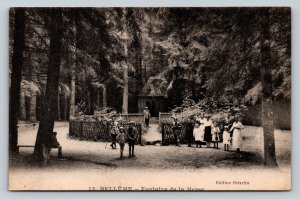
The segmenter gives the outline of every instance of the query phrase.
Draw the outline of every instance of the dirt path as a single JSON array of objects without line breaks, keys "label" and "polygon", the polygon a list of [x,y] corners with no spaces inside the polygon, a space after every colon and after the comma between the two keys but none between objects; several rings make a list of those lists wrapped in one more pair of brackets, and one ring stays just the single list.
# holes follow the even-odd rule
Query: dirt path
[{"label": "dirt path", "polygon": [[[52,155],[51,161],[46,168],[37,167],[29,164],[29,159],[33,149],[31,148],[24,148],[20,150],[20,155],[14,157],[10,159],[9,182],[10,189],[23,190],[33,189],[42,190],[88,190],[92,189],[99,190],[103,188],[118,188],[131,187],[137,190],[142,190],[144,186],[150,189],[160,187],[166,188],[179,187],[187,189],[192,187],[209,190],[214,189],[232,190],[234,186],[220,186],[216,185],[216,180],[241,180],[260,179],[255,181],[251,180],[251,184],[255,185],[257,189],[269,189],[276,186],[268,186],[270,179],[277,179],[271,182],[276,182],[281,187],[285,186],[288,190],[290,186],[290,150],[291,136],[290,131],[275,131],[277,159],[280,169],[278,170],[267,171],[262,165],[261,153],[262,151],[262,128],[247,126],[243,131],[243,153],[227,152],[222,150],[222,144],[220,144],[220,149],[187,147],[186,145],[182,145],[182,147],[154,145],[136,146],[136,158],[127,158],[128,152],[128,145],[125,146],[125,159],[119,160],[119,149],[111,149],[108,143],[100,142],[82,141],[68,138],[68,124],[54,127],[58,134],[58,139],[63,148],[64,159],[60,160],[56,158],[57,150],[52,151]],[[19,143],[28,144],[34,144],[37,129],[29,128],[22,130],[19,134]],[[156,127],[154,124],[148,138],[155,139]],[[247,190],[250,187],[244,186],[239,186],[238,189],[243,189]]]},{"label": "dirt path", "polygon": [[[53,149],[52,153],[54,156],[52,164],[55,167],[73,167],[75,168],[89,165],[92,167],[107,166],[125,168],[169,168],[174,169],[215,168],[244,168],[261,167],[262,137],[262,132],[261,128],[248,126],[243,131],[243,153],[227,152],[223,150],[223,145],[220,143],[220,149],[187,147],[186,145],[182,145],[182,147],[153,145],[140,146],[136,146],[135,150],[136,158],[125,158],[124,160],[119,160],[119,149],[111,149],[108,143],[101,142],[83,141],[68,138],[68,126],[66,122],[66,125],[61,125],[53,130],[58,132],[58,139],[63,149],[63,155],[67,158],[61,161],[55,159],[57,151]],[[275,131],[277,158],[280,167],[284,169],[290,167],[290,146],[291,136],[289,131]],[[29,129],[19,132],[19,144],[34,144],[37,131],[37,129]],[[144,137],[150,140],[162,139],[155,124],[151,124],[148,132]],[[21,148],[20,151],[23,156],[31,154],[33,150],[32,148]],[[126,144],[124,153],[126,157],[128,154],[128,147]],[[22,161],[19,157],[19,166],[22,165]]]}]

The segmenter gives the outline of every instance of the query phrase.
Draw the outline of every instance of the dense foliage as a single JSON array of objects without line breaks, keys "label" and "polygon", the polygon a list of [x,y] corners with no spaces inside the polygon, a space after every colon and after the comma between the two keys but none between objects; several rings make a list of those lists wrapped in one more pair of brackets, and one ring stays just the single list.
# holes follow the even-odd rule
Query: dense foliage
[{"label": "dense foliage", "polygon": [[[61,109],[69,106],[69,99],[72,94],[70,84],[74,70],[76,88],[75,105],[84,100],[86,107],[85,114],[91,114],[99,107],[103,106],[102,88],[105,84],[107,93],[106,99],[108,107],[113,107],[119,112],[121,111],[124,82],[123,76],[125,60],[128,66],[129,102],[129,112],[137,112],[137,96],[146,86],[150,87],[154,79],[160,79],[167,88],[163,94],[168,98],[169,110],[181,105],[184,99],[189,98],[197,102],[208,98],[216,100],[224,98],[230,102],[241,101],[252,104],[259,103],[261,98],[260,61],[260,30],[258,24],[260,13],[260,9],[227,8],[127,8],[127,12],[120,8],[100,8],[75,9],[65,8],[63,12],[63,44],[59,90],[61,101]],[[22,79],[22,89],[27,97],[36,91],[44,96],[48,60],[47,56],[49,51],[49,19],[44,9],[26,9],[25,15],[26,21],[24,63]],[[270,12],[271,54],[272,58],[273,94],[275,99],[290,100],[291,75],[290,64],[290,10],[286,8],[271,8]],[[128,43],[128,56],[124,56],[124,41]],[[14,11],[11,11],[11,32],[13,32]],[[124,38],[124,26],[127,32]],[[10,47],[14,43],[11,38]]]}]

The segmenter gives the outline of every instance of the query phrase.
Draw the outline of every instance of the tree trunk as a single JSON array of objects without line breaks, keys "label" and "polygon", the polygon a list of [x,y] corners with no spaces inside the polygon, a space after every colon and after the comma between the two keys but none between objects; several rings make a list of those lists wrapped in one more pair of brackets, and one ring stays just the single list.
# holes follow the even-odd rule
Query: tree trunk
[{"label": "tree trunk", "polygon": [[25,99],[25,95],[26,94],[22,93],[20,95],[20,112],[19,119],[22,120],[26,120],[26,114]]},{"label": "tree trunk", "polygon": [[63,120],[68,120],[68,97],[65,96],[64,99],[64,111]]},{"label": "tree trunk", "polygon": [[97,105],[99,109],[101,105],[100,98],[100,88],[97,88]]},{"label": "tree trunk", "polygon": [[103,99],[102,103],[102,107],[104,108],[107,107],[107,93],[105,84],[100,84],[100,87],[98,90],[97,91],[97,99],[99,108],[101,106],[100,99],[100,88],[103,90],[102,91],[102,101]]},{"label": "tree trunk", "polygon": [[[15,8],[15,18],[14,23],[15,27],[13,39],[14,39],[13,47],[12,62],[11,80],[9,100],[9,148],[10,152],[17,152],[18,134],[18,127],[17,129],[18,121],[18,116],[20,104],[21,78],[22,79],[23,58],[23,54],[25,46],[24,40],[25,20],[25,12],[24,8]],[[11,12],[14,10],[12,9],[9,11]]]},{"label": "tree trunk", "polygon": [[275,147],[274,130],[274,125],[272,103],[273,105],[272,88],[272,70],[271,72],[272,65],[270,43],[270,35],[269,12],[269,8],[262,8],[263,13],[260,20],[260,28],[261,34],[260,38],[261,46],[261,69],[262,91],[262,121],[264,140],[264,165],[272,167],[277,166],[276,159]]},{"label": "tree trunk", "polygon": [[76,77],[76,71],[77,55],[76,57],[77,49],[77,30],[76,23],[75,21],[72,25],[72,30],[73,34],[72,43],[73,45],[70,44],[69,46],[69,50],[71,53],[71,59],[70,64],[71,62],[70,73],[71,78],[70,87],[70,109],[69,116],[70,120],[75,119],[75,101],[76,83],[75,81]]},{"label": "tree trunk", "polygon": [[45,166],[49,160],[51,147],[52,144],[51,141],[54,125],[55,117],[56,117],[58,89],[60,72],[61,58],[62,34],[62,13],[60,9],[53,8],[49,10],[50,16],[50,25],[49,30],[50,42],[49,63],[47,71],[47,79],[45,95],[44,100],[41,111],[42,115],[41,116],[39,127],[36,140],[33,156],[37,161],[41,162]]},{"label": "tree trunk", "polygon": [[91,99],[91,94],[89,88],[87,90],[87,110],[88,114],[91,114],[91,100],[90,97]]},{"label": "tree trunk", "polygon": [[60,101],[60,95],[58,91],[57,98],[57,120],[60,121],[61,119],[61,114],[60,103],[61,99]]},{"label": "tree trunk", "polygon": [[106,87],[103,83],[102,87],[103,93],[103,106],[104,108],[107,107],[107,94]]},{"label": "tree trunk", "polygon": [[124,38],[124,52],[125,60],[123,66],[123,75],[124,85],[123,96],[122,113],[127,114],[128,112],[128,43],[127,45],[128,40],[127,23],[126,16],[127,18],[127,8],[124,8],[124,20],[123,24]]}]

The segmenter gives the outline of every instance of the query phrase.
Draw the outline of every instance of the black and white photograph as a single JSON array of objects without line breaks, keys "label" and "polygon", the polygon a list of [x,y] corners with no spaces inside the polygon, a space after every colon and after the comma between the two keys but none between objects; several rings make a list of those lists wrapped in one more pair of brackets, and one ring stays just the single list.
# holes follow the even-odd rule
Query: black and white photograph
[{"label": "black and white photograph", "polygon": [[291,112],[291,7],[76,7],[12,7],[9,11],[9,84],[9,178],[8,189],[12,191],[240,191],[291,191],[291,153],[292,149]]}]

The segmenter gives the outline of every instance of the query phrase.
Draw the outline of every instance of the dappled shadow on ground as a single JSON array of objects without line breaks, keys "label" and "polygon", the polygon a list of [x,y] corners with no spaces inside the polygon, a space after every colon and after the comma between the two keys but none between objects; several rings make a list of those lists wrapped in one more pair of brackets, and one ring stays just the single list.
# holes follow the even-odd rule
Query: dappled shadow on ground
[{"label": "dappled shadow on ground", "polygon": [[[182,147],[178,148],[173,146],[165,147],[146,146],[141,148],[139,151],[152,147],[153,154],[149,154],[145,150],[143,154],[139,154],[134,158],[130,158],[126,157],[121,160],[116,156],[106,157],[99,154],[95,156],[95,154],[85,154],[77,156],[74,154],[67,154],[61,159],[59,159],[55,156],[51,156],[51,160],[47,166],[49,168],[67,168],[71,169],[82,168],[117,168],[138,168],[151,169],[155,168],[164,169],[186,169],[209,168],[245,168],[258,167],[262,166],[262,159],[258,154],[247,152],[228,152],[218,149],[206,148],[200,149],[196,148]],[[30,154],[23,153],[13,156],[10,160],[10,168],[28,168],[41,167],[32,161]],[[160,150],[161,154],[157,154]]]},{"label": "dappled shadow on ground", "polygon": [[239,152],[241,153],[234,152],[230,152],[226,154],[228,155],[222,157],[218,156],[210,158],[209,161],[205,161],[201,159],[196,159],[193,161],[193,165],[197,168],[218,167],[239,168],[249,168],[252,166],[262,166],[263,162],[262,157],[259,155],[254,153],[248,152]]}]

